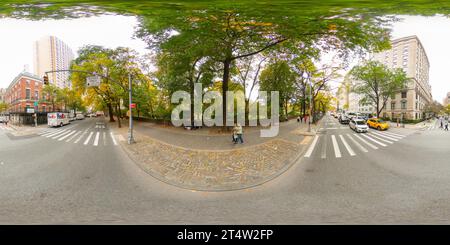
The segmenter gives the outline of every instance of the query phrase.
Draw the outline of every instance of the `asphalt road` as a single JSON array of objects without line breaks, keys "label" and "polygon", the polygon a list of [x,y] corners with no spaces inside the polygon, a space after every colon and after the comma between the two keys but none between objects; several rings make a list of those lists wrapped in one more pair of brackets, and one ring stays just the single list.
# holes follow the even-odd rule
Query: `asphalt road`
[{"label": "asphalt road", "polygon": [[[133,163],[116,143],[124,139],[111,134],[111,130],[95,124],[103,119],[94,118],[76,122],[64,127],[67,131],[58,133],[56,128],[35,137],[13,138],[6,136],[7,130],[0,128],[0,223],[41,224],[102,224],[131,223],[136,224],[303,224],[368,223],[373,224],[402,223],[450,223],[450,132],[445,132],[437,128],[422,130],[400,129],[394,128],[382,133],[376,131],[357,136],[346,126],[340,126],[333,117],[323,120],[315,145],[307,156],[302,157],[291,169],[276,179],[258,187],[240,191],[214,193],[189,191],[166,185],[150,177]],[[338,147],[340,154],[335,155]]]}]

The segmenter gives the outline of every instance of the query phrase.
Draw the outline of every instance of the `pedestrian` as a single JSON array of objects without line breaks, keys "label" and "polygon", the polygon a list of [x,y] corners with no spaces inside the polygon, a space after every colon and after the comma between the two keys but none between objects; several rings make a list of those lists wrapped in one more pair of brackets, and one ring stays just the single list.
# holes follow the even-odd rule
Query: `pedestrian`
[{"label": "pedestrian", "polygon": [[235,123],[233,128],[232,139],[233,143],[236,144],[237,142],[237,136],[238,138],[237,133],[237,124]]},{"label": "pedestrian", "polygon": [[236,133],[236,138],[235,145],[239,140],[242,145],[243,143],[243,131],[242,126],[238,123],[237,125],[236,123],[234,129]]},{"label": "pedestrian", "polygon": [[448,120],[445,120],[445,124],[444,122],[445,127],[445,131],[448,131],[448,124],[449,124]]},{"label": "pedestrian", "polygon": [[440,124],[440,128],[443,128],[443,118],[441,117],[439,118]]},{"label": "pedestrian", "polygon": [[300,116],[297,117],[297,122],[300,122]]}]

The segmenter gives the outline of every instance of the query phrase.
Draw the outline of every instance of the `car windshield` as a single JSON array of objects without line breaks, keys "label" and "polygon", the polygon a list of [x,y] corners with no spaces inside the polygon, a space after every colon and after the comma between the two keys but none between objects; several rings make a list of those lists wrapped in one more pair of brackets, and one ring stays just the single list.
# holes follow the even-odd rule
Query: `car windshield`
[{"label": "car windshield", "polygon": [[365,121],[359,120],[354,122],[358,125],[364,125],[367,123],[363,122]]}]

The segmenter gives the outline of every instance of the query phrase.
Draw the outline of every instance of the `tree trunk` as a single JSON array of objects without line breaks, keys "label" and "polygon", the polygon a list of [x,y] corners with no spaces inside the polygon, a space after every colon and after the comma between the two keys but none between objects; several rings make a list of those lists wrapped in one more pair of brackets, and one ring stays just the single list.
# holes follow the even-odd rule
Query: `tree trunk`
[{"label": "tree trunk", "polygon": [[110,119],[110,122],[115,122],[113,114],[113,108],[111,103],[107,103],[108,111]]},{"label": "tree trunk", "polygon": [[222,114],[223,118],[223,126],[225,129],[226,125],[226,117],[227,101],[226,94],[228,90],[229,75],[230,73],[231,60],[230,59],[226,59],[223,63],[224,64],[224,68],[222,84],[222,96],[223,110]]},{"label": "tree trunk", "polygon": [[248,125],[249,125],[249,99],[245,99],[245,124]]},{"label": "tree trunk", "polygon": [[120,107],[117,103],[116,108],[117,114],[118,126],[120,129],[121,127],[121,121],[120,119],[121,115],[120,111]]}]

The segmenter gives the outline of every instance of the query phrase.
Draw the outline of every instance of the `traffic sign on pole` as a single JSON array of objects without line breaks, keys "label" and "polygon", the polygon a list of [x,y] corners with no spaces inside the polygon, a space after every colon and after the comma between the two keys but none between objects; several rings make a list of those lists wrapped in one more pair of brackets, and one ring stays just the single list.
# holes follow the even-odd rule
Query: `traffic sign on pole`
[{"label": "traffic sign on pole", "polygon": [[135,103],[131,103],[130,106],[130,108],[136,108],[136,104]]}]

